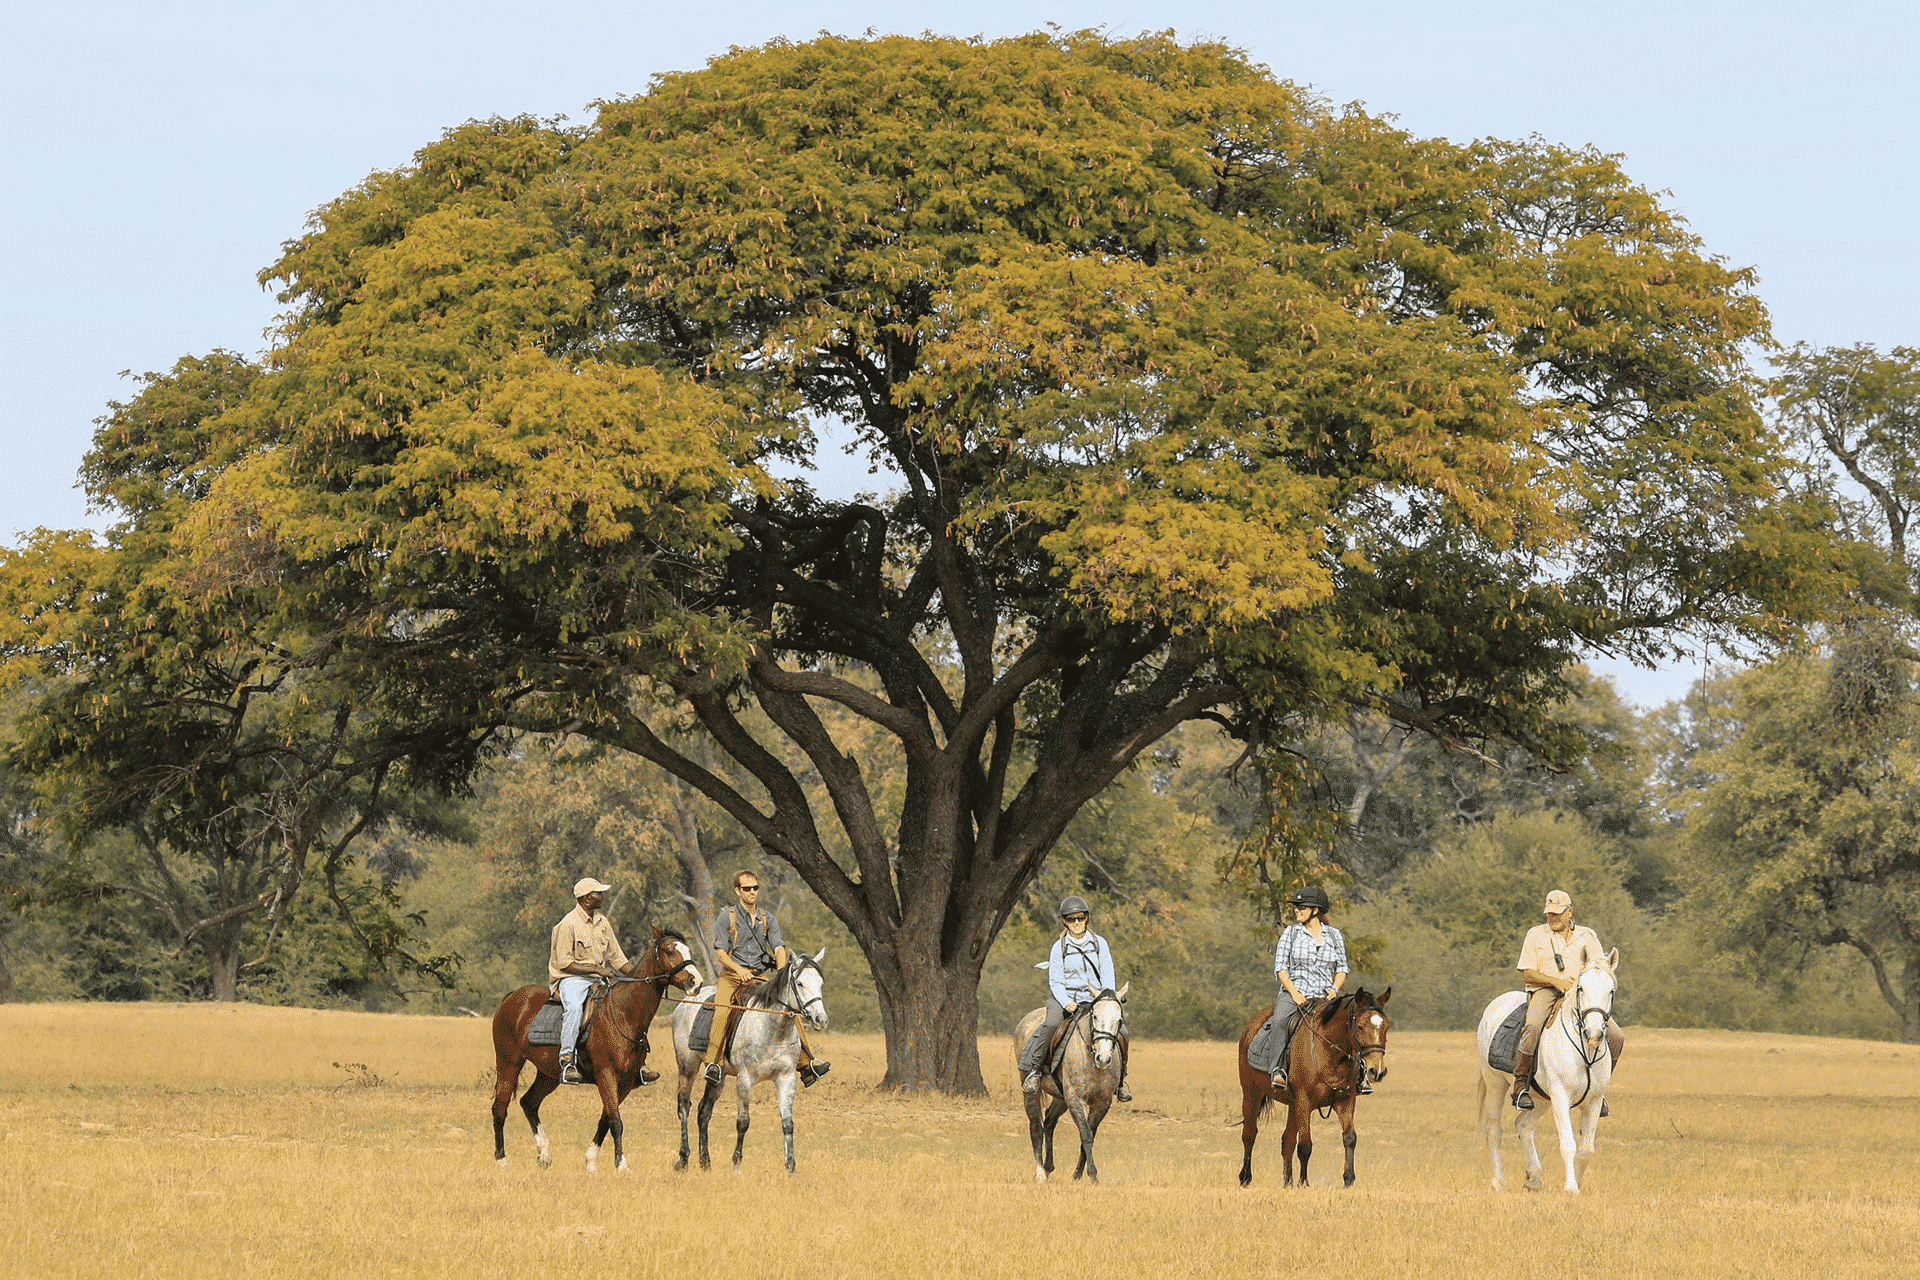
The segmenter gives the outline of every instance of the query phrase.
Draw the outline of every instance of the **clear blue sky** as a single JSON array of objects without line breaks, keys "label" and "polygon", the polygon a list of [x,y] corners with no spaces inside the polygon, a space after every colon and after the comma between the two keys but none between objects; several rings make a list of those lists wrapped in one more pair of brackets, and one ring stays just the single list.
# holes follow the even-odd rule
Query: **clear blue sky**
[{"label": "clear blue sky", "polygon": [[[870,29],[1003,36],[1051,23],[1126,32],[1165,28],[1237,43],[1280,76],[1399,117],[1409,130],[1452,138],[1540,136],[1625,154],[1628,172],[1669,197],[1715,253],[1756,268],[1782,341],[1920,343],[1913,316],[1920,266],[1904,245],[1917,201],[1920,20],[1896,4],[1609,4],[982,3],[910,7],[853,2],[707,5],[342,0],[337,3],[15,3],[9,3],[0,73],[6,183],[0,213],[0,415],[0,539],[34,526],[73,527],[88,521],[73,475],[105,402],[127,393],[118,371],[164,369],[180,355],[221,347],[256,353],[275,307],[253,278],[312,210],[376,169],[399,166],[449,124],[494,114],[588,115],[591,100],[641,92],[655,71],[693,68],[730,46]],[[1651,706],[1677,695],[1698,667],[1643,674],[1608,666],[1630,697]]]}]

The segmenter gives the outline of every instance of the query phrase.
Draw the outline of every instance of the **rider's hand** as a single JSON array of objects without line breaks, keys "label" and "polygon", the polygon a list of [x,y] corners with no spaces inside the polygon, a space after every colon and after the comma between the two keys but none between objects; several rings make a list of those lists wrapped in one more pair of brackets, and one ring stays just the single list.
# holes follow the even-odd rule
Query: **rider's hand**
[{"label": "rider's hand", "polygon": [[1290,993],[1290,997],[1296,1006],[1303,1006],[1308,1002],[1308,998],[1296,992]]},{"label": "rider's hand", "polygon": [[1076,1011],[1078,1006],[1077,1002],[1071,1002],[1064,1006],[1064,1013],[1070,1015]]}]

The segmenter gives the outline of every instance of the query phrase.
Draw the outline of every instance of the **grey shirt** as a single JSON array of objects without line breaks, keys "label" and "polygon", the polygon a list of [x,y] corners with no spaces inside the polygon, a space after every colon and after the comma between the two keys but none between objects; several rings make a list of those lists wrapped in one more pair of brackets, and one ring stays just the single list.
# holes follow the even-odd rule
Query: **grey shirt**
[{"label": "grey shirt", "polygon": [[773,966],[775,950],[785,945],[777,920],[770,911],[760,910],[750,914],[735,905],[722,909],[716,919],[713,935],[715,949],[728,951],[736,963],[751,970],[759,971]]}]

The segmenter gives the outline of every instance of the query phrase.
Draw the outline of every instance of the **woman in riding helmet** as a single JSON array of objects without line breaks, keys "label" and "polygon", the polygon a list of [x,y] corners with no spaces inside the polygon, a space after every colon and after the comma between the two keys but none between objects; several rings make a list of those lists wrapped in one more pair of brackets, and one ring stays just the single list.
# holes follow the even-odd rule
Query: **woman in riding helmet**
[{"label": "woman in riding helmet", "polygon": [[[1325,922],[1331,905],[1327,892],[1317,885],[1300,888],[1288,899],[1294,918],[1279,936],[1274,962],[1279,988],[1275,1008],[1284,1018],[1284,1039],[1271,1079],[1276,1088],[1286,1088],[1291,1039],[1301,1017],[1314,1001],[1330,1000],[1339,995],[1347,974],[1348,964],[1342,932]],[[1358,1093],[1372,1093],[1371,1088],[1362,1077]]]},{"label": "woman in riding helmet", "polygon": [[[1089,906],[1083,898],[1075,894],[1060,901],[1058,912],[1063,922],[1063,931],[1051,948],[1047,965],[1049,993],[1044,1021],[1031,1037],[1019,1060],[1023,1091],[1034,1094],[1040,1088],[1047,1050],[1056,1027],[1082,1004],[1091,1001],[1101,992],[1115,989],[1114,961],[1106,940],[1089,929]],[[1132,1096],[1126,1085],[1126,1055],[1123,1047],[1121,1058],[1121,1080],[1115,1095],[1117,1101],[1132,1102]]]}]

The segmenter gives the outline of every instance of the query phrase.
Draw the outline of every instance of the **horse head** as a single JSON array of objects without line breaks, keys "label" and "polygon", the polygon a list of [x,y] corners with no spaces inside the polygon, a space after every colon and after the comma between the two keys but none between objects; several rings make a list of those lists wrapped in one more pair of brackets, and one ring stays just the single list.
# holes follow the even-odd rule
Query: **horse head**
[{"label": "horse head", "polygon": [[1616,993],[1616,972],[1620,953],[1617,947],[1604,956],[1590,959],[1576,977],[1571,994],[1572,1017],[1577,1028],[1584,1056],[1588,1062],[1595,1062],[1606,1049],[1606,1031]]},{"label": "horse head", "polygon": [[792,993],[793,1006],[810,1028],[817,1031],[827,1029],[828,1016],[824,1001],[824,976],[819,964],[827,950],[823,947],[811,957],[796,953],[786,968],[787,983]]},{"label": "horse head", "polygon": [[663,980],[684,992],[696,990],[703,982],[684,936],[675,931],[652,926],[651,966],[652,973],[642,976]]},{"label": "horse head", "polygon": [[1391,986],[1376,996],[1362,987],[1347,998],[1354,1054],[1364,1066],[1365,1072],[1371,1081],[1383,1080],[1387,1072],[1385,1058],[1387,1050],[1387,1038],[1391,1023],[1384,1009],[1391,996]]},{"label": "horse head", "polygon": [[1093,1059],[1097,1066],[1104,1068],[1110,1065],[1117,1045],[1124,1012],[1123,1007],[1131,984],[1127,982],[1117,991],[1107,988],[1094,997],[1088,1016],[1090,1041]]}]

